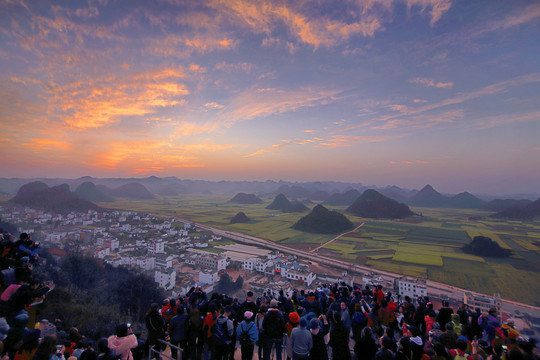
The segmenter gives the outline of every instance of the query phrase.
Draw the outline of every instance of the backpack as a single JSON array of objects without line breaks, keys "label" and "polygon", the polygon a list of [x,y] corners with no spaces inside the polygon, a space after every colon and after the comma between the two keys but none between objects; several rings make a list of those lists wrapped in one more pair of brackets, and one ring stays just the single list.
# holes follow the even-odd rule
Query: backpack
[{"label": "backpack", "polygon": [[230,338],[228,330],[228,320],[227,320],[220,324],[216,322],[213,326],[212,329],[213,334],[212,336],[213,344],[221,346],[226,344],[226,343]]},{"label": "backpack", "polygon": [[466,352],[462,355],[460,355],[459,351],[456,349],[454,350],[456,354],[453,360],[467,360],[468,358],[468,354]]},{"label": "backpack", "polygon": [[252,328],[254,325],[254,323],[251,323],[249,327],[246,330],[242,325],[242,330],[239,336],[239,341],[241,346],[249,345],[253,343],[250,338],[250,336],[249,332]]}]

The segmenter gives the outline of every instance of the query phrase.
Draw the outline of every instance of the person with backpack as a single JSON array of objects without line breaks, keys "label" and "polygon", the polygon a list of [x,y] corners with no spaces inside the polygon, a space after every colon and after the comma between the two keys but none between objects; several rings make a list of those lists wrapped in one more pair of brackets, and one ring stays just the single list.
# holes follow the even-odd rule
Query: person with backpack
[{"label": "person with backpack", "polygon": [[253,322],[254,314],[250,311],[244,311],[244,319],[238,326],[236,331],[237,337],[239,341],[241,349],[241,360],[252,360],[254,351],[254,347],[255,343],[259,339],[258,334],[258,330],[256,326],[255,322]]},{"label": "person with backpack", "polygon": [[218,317],[213,327],[211,340],[212,356],[213,360],[228,360],[230,346],[232,342],[232,338],[234,330],[234,326],[233,322],[229,317],[232,312],[232,307],[233,306],[229,305],[225,307],[223,314]]}]

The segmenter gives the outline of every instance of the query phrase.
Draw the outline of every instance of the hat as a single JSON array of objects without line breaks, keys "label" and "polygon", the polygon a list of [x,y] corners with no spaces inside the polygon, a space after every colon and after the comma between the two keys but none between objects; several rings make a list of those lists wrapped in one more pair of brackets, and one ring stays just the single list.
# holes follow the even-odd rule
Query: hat
[{"label": "hat", "polygon": [[251,319],[253,315],[253,312],[249,311],[245,311],[244,316],[245,319]]},{"label": "hat", "polygon": [[311,319],[310,324],[310,329],[314,329],[313,330],[320,328],[318,319],[314,318],[315,319]]},{"label": "hat", "polygon": [[300,317],[298,313],[296,312],[291,312],[289,315],[289,321],[293,323],[298,323],[300,321]]},{"label": "hat", "polygon": [[307,320],[305,318],[301,318],[299,324],[299,326],[303,328],[307,327]]},{"label": "hat", "polygon": [[248,291],[247,293],[247,297],[253,297],[253,295],[254,295],[252,291]]}]

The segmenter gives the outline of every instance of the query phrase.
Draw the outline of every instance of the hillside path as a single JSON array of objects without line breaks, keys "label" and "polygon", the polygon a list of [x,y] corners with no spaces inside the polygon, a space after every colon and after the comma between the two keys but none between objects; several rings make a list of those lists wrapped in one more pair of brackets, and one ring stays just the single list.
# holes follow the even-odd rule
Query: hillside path
[{"label": "hillside path", "polygon": [[362,227],[364,226],[365,222],[362,222],[361,224],[352,230],[345,233],[343,233],[339,235],[325,243],[309,251],[309,253],[313,253],[324,247],[329,244],[336,241],[343,236],[356,231]]}]

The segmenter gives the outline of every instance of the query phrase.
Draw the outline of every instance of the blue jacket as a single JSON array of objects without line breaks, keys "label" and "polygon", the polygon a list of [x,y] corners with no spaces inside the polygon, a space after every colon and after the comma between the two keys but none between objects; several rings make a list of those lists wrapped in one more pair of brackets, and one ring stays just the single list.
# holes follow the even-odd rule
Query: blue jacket
[{"label": "blue jacket", "polygon": [[174,317],[170,320],[169,329],[169,333],[171,342],[177,342],[185,340],[187,338],[188,326],[189,315],[184,313],[178,315]]},{"label": "blue jacket", "polygon": [[238,340],[240,338],[240,334],[245,331],[248,331],[249,337],[252,343],[258,341],[259,336],[257,328],[255,322],[246,322],[244,319],[237,327],[236,331],[237,337]]}]

